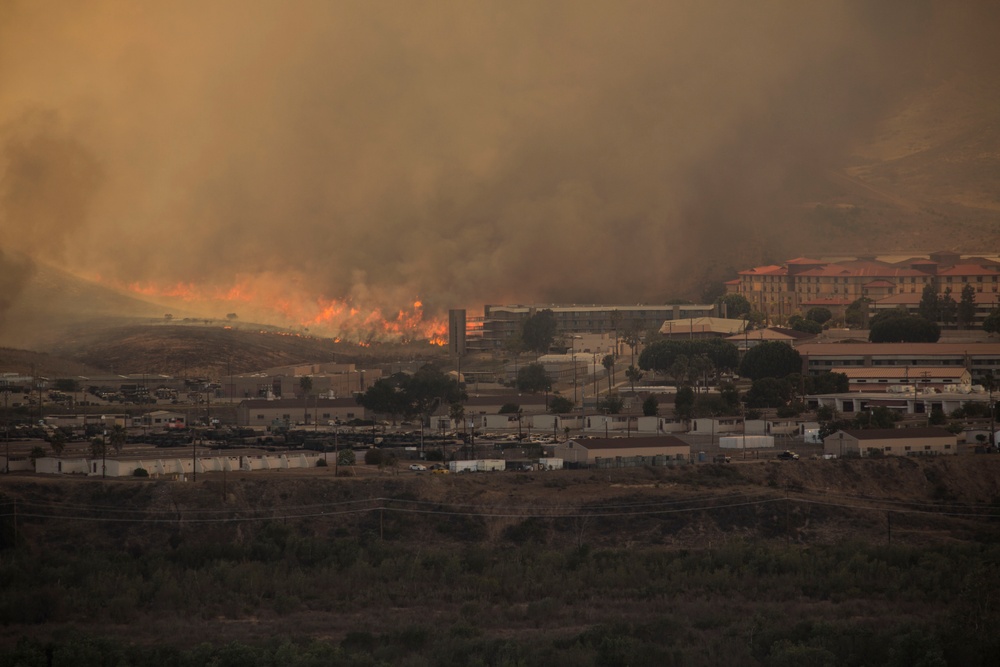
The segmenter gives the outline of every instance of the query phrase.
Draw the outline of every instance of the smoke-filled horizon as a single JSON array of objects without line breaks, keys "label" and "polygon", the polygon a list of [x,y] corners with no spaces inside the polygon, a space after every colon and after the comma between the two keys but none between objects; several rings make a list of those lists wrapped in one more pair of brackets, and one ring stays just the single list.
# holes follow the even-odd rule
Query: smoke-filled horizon
[{"label": "smoke-filled horizon", "polygon": [[598,2],[556,1],[312,2],[173,1],[12,2],[0,6],[0,245],[114,285],[190,286],[211,294],[240,294],[248,301],[303,302],[395,312],[421,301],[427,313],[491,302],[655,302],[676,294],[720,262],[744,265],[780,251],[796,229],[788,208],[831,168],[838,167],[893,103],[924,78],[981,62],[984,25],[997,16],[987,3],[875,2]]}]

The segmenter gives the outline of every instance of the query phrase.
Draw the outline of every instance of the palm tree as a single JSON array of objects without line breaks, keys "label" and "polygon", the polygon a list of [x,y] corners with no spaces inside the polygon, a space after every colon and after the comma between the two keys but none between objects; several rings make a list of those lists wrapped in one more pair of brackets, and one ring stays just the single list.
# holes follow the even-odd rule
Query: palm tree
[{"label": "palm tree", "polygon": [[635,394],[635,382],[641,379],[644,375],[639,369],[634,366],[630,366],[626,371],[626,377],[630,380],[632,393]]},{"label": "palm tree", "polygon": [[610,354],[604,357],[602,361],[602,366],[606,369],[608,378],[609,394],[612,390],[612,381],[615,364],[615,359],[614,355]]},{"label": "palm tree", "polygon": [[303,396],[304,410],[304,422],[308,424],[308,399],[313,387],[312,377],[308,376],[302,376],[299,381],[299,386]]},{"label": "palm tree", "polygon": [[465,419],[464,421],[465,411],[464,406],[460,403],[452,403],[449,408],[450,418],[454,423],[462,425],[462,432],[465,433]]}]

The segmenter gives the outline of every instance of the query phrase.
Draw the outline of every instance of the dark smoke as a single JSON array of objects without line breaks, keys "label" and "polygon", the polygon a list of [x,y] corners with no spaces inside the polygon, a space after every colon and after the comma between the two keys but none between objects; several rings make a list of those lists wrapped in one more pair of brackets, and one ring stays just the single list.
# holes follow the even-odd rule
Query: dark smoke
[{"label": "dark smoke", "polygon": [[141,3],[110,0],[93,4],[12,2],[0,10],[0,123],[3,129],[2,242],[82,273],[119,281],[192,282],[225,288],[240,281],[393,310],[422,298],[430,310],[500,301],[657,301],[684,292],[715,267],[742,266],[790,251],[808,239],[799,209],[870,134],[910,94],[958,73],[990,79],[999,61],[991,34],[998,15],[991,3],[800,1],[477,2],[251,3],[233,1]]}]

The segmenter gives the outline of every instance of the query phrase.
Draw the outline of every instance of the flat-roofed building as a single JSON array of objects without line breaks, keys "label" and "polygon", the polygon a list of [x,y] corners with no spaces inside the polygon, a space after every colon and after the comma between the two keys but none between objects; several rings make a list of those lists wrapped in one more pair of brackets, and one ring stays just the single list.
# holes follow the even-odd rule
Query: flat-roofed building
[{"label": "flat-roofed building", "polygon": [[[679,438],[667,435],[655,437],[574,439],[552,446],[552,456],[563,459],[567,463],[582,465],[601,465],[602,460],[606,462],[622,460],[627,461],[646,460],[659,457],[666,461],[688,461],[690,457],[690,446]],[[633,465],[646,465],[638,462]]]},{"label": "flat-roofed building", "polygon": [[796,347],[803,360],[803,373],[817,374],[835,368],[908,366],[915,367],[958,367],[968,369],[974,384],[983,382],[988,372],[1000,378],[1000,343],[828,343],[808,342]]},{"label": "flat-roofed building", "polygon": [[932,389],[941,392],[949,388],[958,391],[963,387],[971,388],[971,373],[963,367],[956,366],[934,367],[900,366],[870,366],[866,367],[856,367],[830,368],[831,372],[840,373],[848,377],[849,391],[857,391],[905,393],[925,392]]},{"label": "flat-roofed building", "polygon": [[353,398],[334,399],[316,398],[306,399],[286,399],[268,400],[254,399],[242,401],[237,408],[237,425],[244,427],[267,427],[278,421],[291,425],[298,423],[309,424],[326,424],[331,421],[347,421],[366,418],[366,410]]},{"label": "flat-roofed building", "polygon": [[506,341],[521,334],[525,320],[543,310],[551,310],[556,326],[556,337],[578,334],[599,333],[609,334],[615,331],[620,336],[630,329],[638,330],[640,334],[653,329],[659,329],[665,321],[704,317],[719,317],[722,313],[722,306],[714,304],[673,304],[669,305],[637,304],[625,305],[577,304],[569,305],[565,304],[539,305],[485,305],[483,318],[468,318],[469,325],[466,330],[466,346],[469,351],[490,351],[503,349]]}]

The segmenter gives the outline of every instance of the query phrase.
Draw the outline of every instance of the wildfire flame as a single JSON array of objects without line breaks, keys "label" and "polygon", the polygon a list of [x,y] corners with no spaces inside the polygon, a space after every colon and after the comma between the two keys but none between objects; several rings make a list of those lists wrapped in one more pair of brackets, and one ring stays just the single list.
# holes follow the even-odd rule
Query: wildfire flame
[{"label": "wildfire flame", "polygon": [[415,300],[409,308],[399,308],[388,314],[380,307],[357,304],[348,299],[310,298],[298,289],[247,279],[227,288],[213,287],[181,282],[171,285],[160,285],[148,282],[134,282],[117,286],[135,294],[150,298],[177,300],[199,313],[212,312],[216,318],[235,310],[242,319],[264,320],[268,323],[306,328],[311,332],[329,336],[339,340],[351,340],[367,346],[374,340],[391,340],[404,342],[427,339],[430,344],[441,346],[446,345],[447,323],[443,319],[426,316],[421,300]]}]

